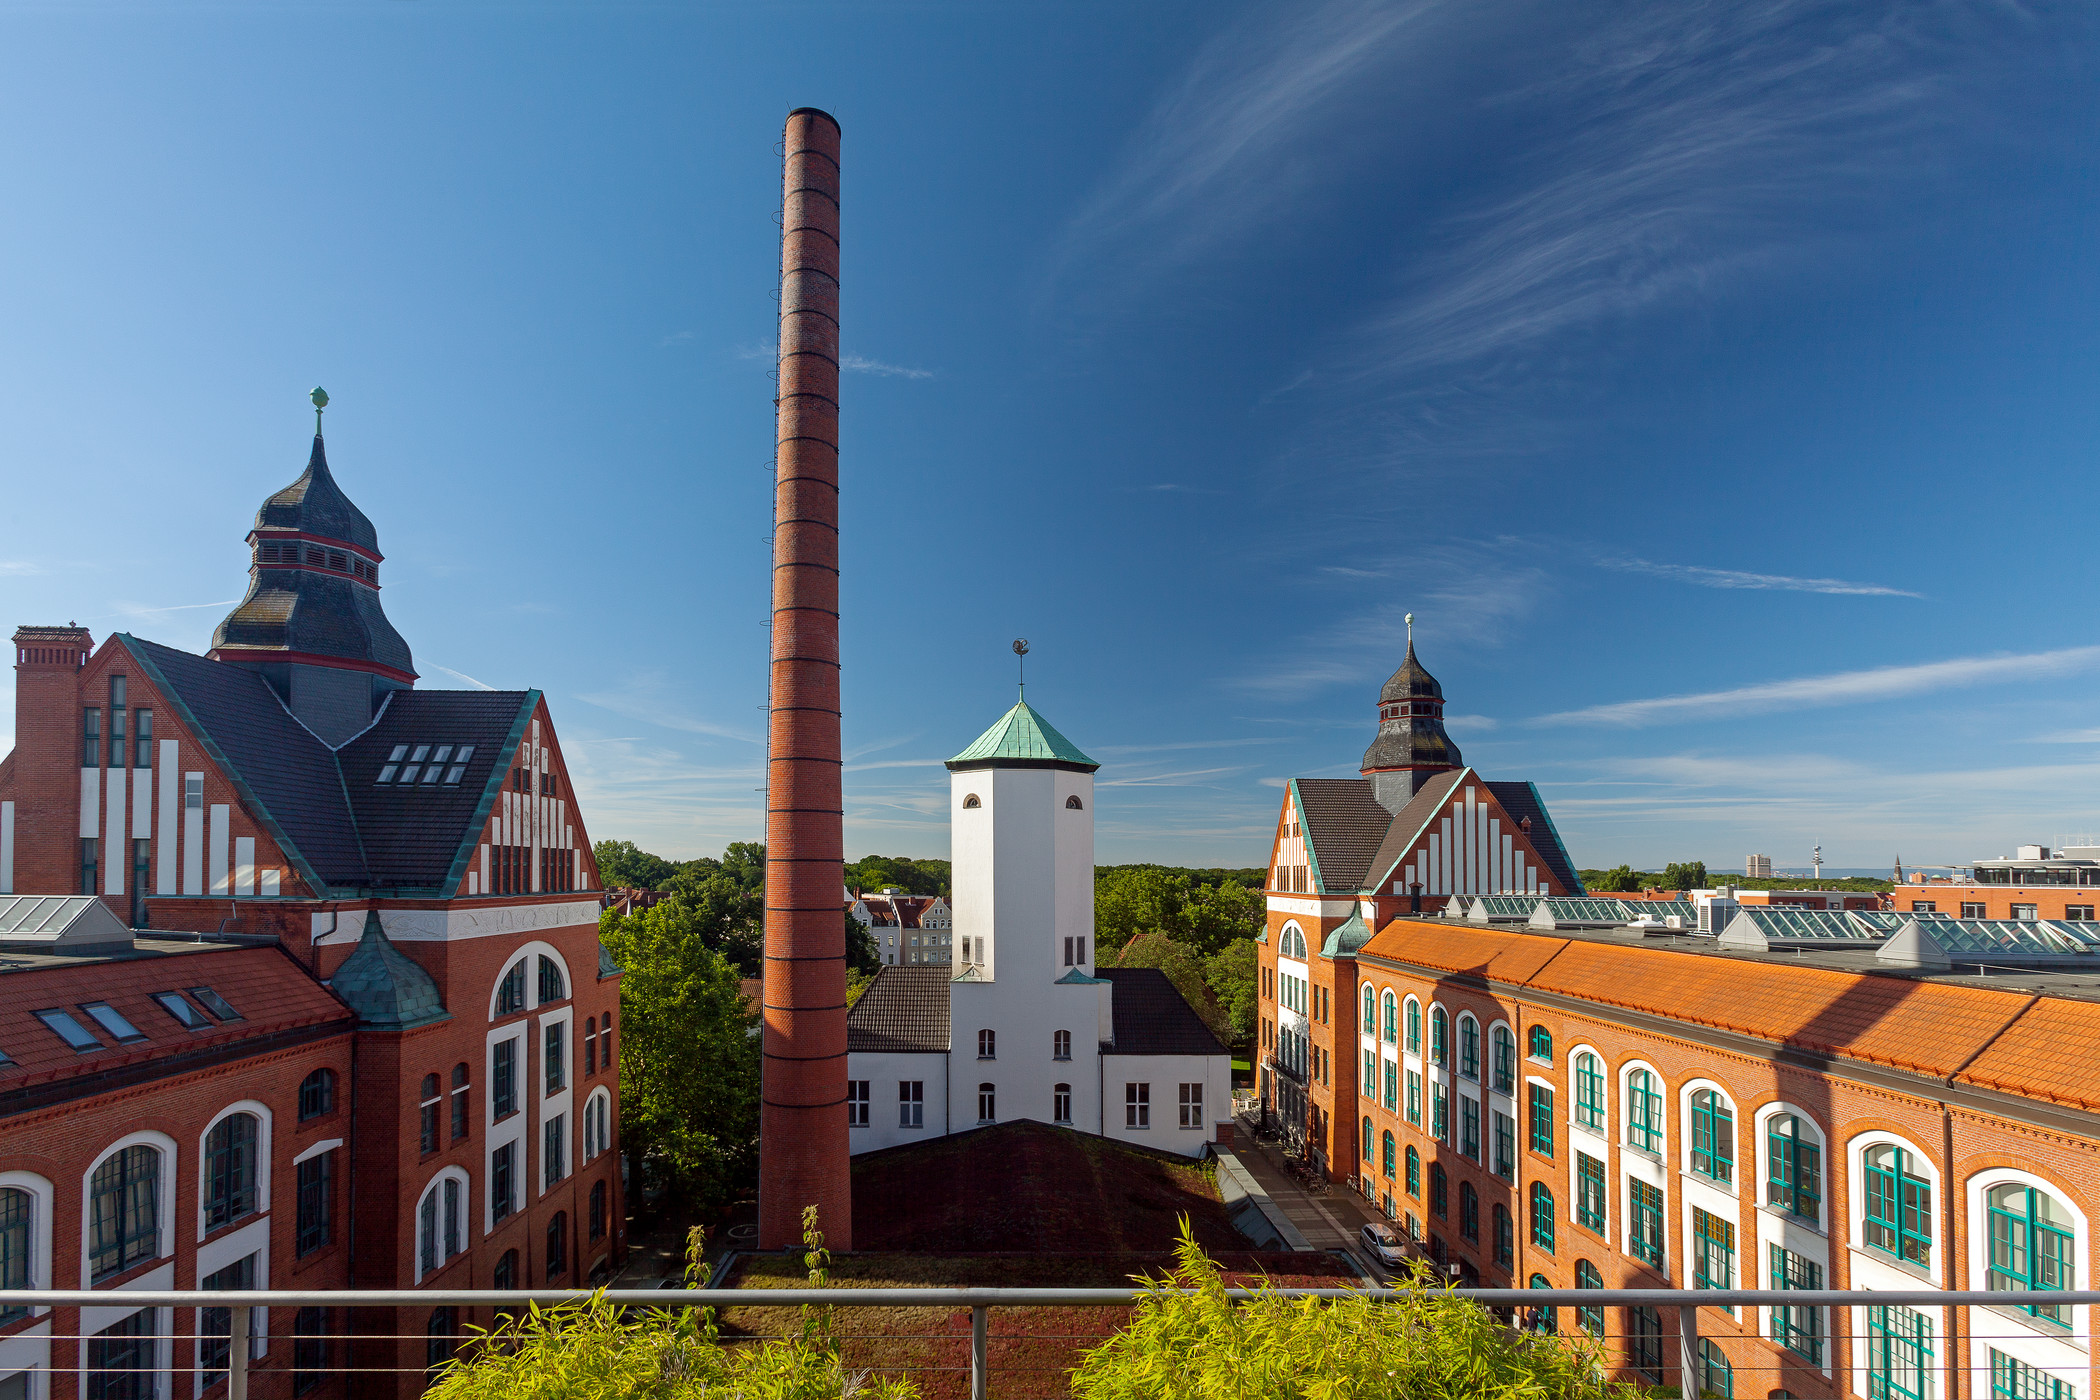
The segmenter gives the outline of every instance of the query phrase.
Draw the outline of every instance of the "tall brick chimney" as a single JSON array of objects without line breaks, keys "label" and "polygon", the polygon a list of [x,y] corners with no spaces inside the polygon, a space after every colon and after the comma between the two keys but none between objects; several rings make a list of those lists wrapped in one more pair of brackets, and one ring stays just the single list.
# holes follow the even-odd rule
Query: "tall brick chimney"
[{"label": "tall brick chimney", "polygon": [[832,116],[812,107],[791,111],[785,127],[770,692],[759,1248],[789,1248],[799,1243],[803,1208],[815,1205],[829,1248],[852,1248],[848,1126],[845,1105],[847,1066],[839,647],[838,463],[840,128]]},{"label": "tall brick chimney", "polygon": [[6,893],[67,894],[78,892],[81,877],[79,824],[82,787],[83,743],[79,675],[94,649],[89,629],[73,626],[24,626],[14,633],[16,681],[15,776],[13,826]]}]

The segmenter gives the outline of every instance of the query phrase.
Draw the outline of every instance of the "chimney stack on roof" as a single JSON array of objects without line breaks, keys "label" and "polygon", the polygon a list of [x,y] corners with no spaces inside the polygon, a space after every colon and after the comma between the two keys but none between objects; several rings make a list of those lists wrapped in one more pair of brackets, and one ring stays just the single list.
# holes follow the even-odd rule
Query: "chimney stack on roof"
[{"label": "chimney stack on roof", "polygon": [[838,463],[840,128],[832,116],[812,107],[791,111],[785,128],[770,685],[759,1248],[791,1248],[801,1241],[803,1209],[814,1205],[829,1248],[852,1249],[849,1138],[845,1104],[847,1069],[846,942],[838,895],[844,881],[839,656]]}]

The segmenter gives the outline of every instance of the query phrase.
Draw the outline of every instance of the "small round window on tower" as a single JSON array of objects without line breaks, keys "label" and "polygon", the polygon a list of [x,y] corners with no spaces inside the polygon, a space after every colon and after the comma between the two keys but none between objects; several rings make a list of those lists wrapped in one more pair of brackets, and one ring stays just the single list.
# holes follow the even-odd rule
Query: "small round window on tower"
[{"label": "small round window on tower", "polygon": [[966,795],[962,804],[963,808],[968,809],[975,809],[981,807],[981,803],[977,794],[972,793]]},{"label": "small round window on tower", "polygon": [[1083,803],[1080,797],[1076,795],[1072,795],[1067,798],[1065,805],[1066,809],[1079,810],[1083,810]]}]

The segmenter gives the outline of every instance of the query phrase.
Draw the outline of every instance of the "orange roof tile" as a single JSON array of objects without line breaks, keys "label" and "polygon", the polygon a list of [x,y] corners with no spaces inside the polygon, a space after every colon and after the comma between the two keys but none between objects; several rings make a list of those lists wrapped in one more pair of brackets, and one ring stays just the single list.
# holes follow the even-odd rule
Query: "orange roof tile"
[{"label": "orange roof tile", "polygon": [[2090,1002],[2045,998],[2037,1000],[1957,1077],[1959,1081],[2086,1110],[2100,1111],[2100,1084],[2090,1070],[2091,1051],[2100,1041],[2100,1006]]}]

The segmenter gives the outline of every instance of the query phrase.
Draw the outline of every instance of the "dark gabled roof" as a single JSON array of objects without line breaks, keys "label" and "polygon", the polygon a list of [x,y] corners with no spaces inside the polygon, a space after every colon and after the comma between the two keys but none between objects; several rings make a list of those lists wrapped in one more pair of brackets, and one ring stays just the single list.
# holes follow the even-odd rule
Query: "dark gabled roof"
[{"label": "dark gabled roof", "polygon": [[1384,888],[1391,878],[1391,872],[1414,847],[1423,828],[1436,816],[1449,792],[1470,769],[1458,769],[1431,776],[1392,820],[1375,855],[1367,864],[1364,888]]},{"label": "dark gabled roof", "polygon": [[184,711],[183,719],[212,753],[214,760],[294,862],[303,865],[310,880],[323,885],[355,886],[369,882],[368,870],[333,752],[286,709],[259,673],[118,633],[125,648],[151,671],[154,684]]},{"label": "dark gabled roof", "polygon": [[876,1052],[941,1053],[950,1049],[949,985],[952,973],[948,966],[896,965],[882,967],[848,1014],[848,1050],[855,1053]]},{"label": "dark gabled roof", "polygon": [[1163,971],[1149,968],[1097,968],[1097,974],[1112,983],[1113,1045],[1102,1049],[1116,1055],[1222,1055],[1227,1052]]},{"label": "dark gabled roof", "polygon": [[1300,779],[1292,782],[1319,891],[1330,893],[1354,893],[1362,888],[1370,862],[1394,817],[1376,801],[1369,779]]},{"label": "dark gabled roof", "polygon": [[[475,843],[509,768],[509,758],[540,700],[538,691],[403,691],[391,692],[377,721],[338,752],[341,773],[375,880],[393,886],[450,892],[464,875],[467,849]],[[396,745],[471,745],[474,751],[460,784],[378,786],[374,780]]]},{"label": "dark gabled roof", "polygon": [[1533,784],[1519,781],[1499,781],[1485,784],[1512,820],[1519,822],[1529,817],[1531,825],[1527,835],[1557,881],[1571,893],[1581,893],[1584,887]]}]

